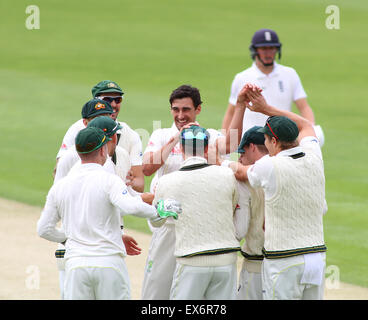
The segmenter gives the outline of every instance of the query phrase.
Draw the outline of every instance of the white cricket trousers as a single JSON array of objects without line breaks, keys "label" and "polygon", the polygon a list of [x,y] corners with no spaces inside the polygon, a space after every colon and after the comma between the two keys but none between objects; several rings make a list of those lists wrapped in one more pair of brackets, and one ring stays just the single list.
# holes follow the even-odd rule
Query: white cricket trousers
[{"label": "white cricket trousers", "polygon": [[210,300],[234,300],[236,297],[237,271],[237,265],[234,263],[229,265],[212,267],[204,267],[185,265],[177,263],[170,294],[170,300],[201,300],[205,299]]},{"label": "white cricket trousers", "polygon": [[262,266],[262,276],[263,296],[264,300],[322,300],[324,293],[324,278],[326,253],[311,253],[287,258],[270,259],[264,258]]},{"label": "white cricket trousers", "polygon": [[176,259],[174,255],[175,247],[175,229],[174,224],[165,223],[161,228],[154,228],[151,241],[145,268],[141,299],[144,300],[169,300],[171,287],[176,264]]},{"label": "white cricket trousers", "polygon": [[126,265],[123,257],[119,255],[111,255],[113,256],[87,257],[77,257],[66,259],[65,268],[64,296],[65,300],[127,300],[131,298],[130,293],[130,282]]},{"label": "white cricket trousers", "polygon": [[262,277],[261,273],[262,265],[262,261],[254,260],[255,261],[248,260],[244,258],[243,260],[242,267],[239,274],[239,280],[237,296],[237,300],[263,300],[262,285]]}]

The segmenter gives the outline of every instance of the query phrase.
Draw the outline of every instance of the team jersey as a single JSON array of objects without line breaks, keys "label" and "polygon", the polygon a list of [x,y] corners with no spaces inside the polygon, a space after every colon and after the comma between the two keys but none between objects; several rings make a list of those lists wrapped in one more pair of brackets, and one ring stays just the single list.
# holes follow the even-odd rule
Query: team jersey
[{"label": "team jersey", "polygon": [[[255,164],[250,167],[247,174],[250,185],[255,188],[263,188],[265,192],[265,199],[271,199],[275,195],[276,191],[277,185],[274,166],[271,158],[268,154],[263,157],[254,163]],[[275,157],[285,157],[303,152],[310,152],[318,156],[322,161],[322,153],[317,138],[313,136],[309,136],[302,139],[299,146],[294,148],[284,150],[278,153]],[[327,206],[324,210],[326,212],[327,210]]]},{"label": "team jersey", "polygon": [[[130,161],[132,166],[142,165],[142,143],[139,134],[129,127],[129,125],[124,122],[119,122],[122,127],[117,133],[119,138],[118,146],[124,148],[128,153],[130,157]],[[65,135],[61,146],[57,155],[57,158],[61,158],[69,148],[75,144],[75,139],[79,131],[85,128],[82,118],[72,125],[70,127],[67,131]]]},{"label": "team jersey", "polygon": [[[37,225],[38,234],[45,239],[56,242],[62,242],[66,240],[66,251],[65,258],[81,256],[101,256],[117,254],[126,255],[125,247],[121,239],[121,216],[128,214],[150,219],[157,217],[156,209],[152,206],[145,203],[137,197],[133,197],[129,194],[126,184],[114,174],[108,173],[101,165],[94,163],[83,164],[75,173],[66,176],[52,186],[47,196],[47,200]],[[56,225],[62,219],[63,229],[57,229]]]},{"label": "team jersey", "polygon": [[[274,62],[274,69],[270,74],[266,75],[259,70],[255,63],[249,68],[237,74],[232,83],[229,101],[230,104],[235,105],[239,94],[244,85],[248,83],[254,84],[263,89],[262,94],[269,105],[273,106],[280,109],[291,111],[292,103],[299,99],[307,97],[302,85],[300,78],[293,68],[281,65]],[[243,133],[250,128],[256,125],[259,126],[264,126],[267,116],[260,113],[251,111],[247,108],[244,115],[243,122]]]},{"label": "team jersey", "polygon": [[[160,169],[158,169],[151,183],[150,192],[154,192],[154,187],[160,177],[166,174],[179,170],[182,163],[184,161],[182,155],[180,148],[180,143],[179,141],[171,151],[167,159]],[[151,136],[149,140],[146,148],[144,153],[153,152],[159,150],[179,131],[174,123],[170,128],[161,128],[154,131]],[[213,129],[207,129],[210,135],[209,144],[213,144],[219,136],[224,136],[220,132]]]}]

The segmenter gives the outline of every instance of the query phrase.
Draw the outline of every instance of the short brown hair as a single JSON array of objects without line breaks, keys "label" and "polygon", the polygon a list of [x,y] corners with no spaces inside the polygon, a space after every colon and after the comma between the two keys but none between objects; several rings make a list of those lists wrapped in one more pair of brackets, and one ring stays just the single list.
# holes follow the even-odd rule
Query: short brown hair
[{"label": "short brown hair", "polygon": [[189,85],[182,85],[176,89],[172,92],[169,99],[170,105],[171,105],[174,100],[177,99],[187,98],[187,97],[191,98],[195,108],[196,110],[198,106],[202,104],[200,93],[198,89]]}]

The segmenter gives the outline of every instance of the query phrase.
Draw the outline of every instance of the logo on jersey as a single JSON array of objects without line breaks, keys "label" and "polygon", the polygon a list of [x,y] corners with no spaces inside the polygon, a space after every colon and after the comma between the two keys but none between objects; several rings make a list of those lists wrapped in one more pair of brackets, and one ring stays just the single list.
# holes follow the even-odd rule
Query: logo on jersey
[{"label": "logo on jersey", "polygon": [[151,272],[153,265],[153,260],[149,260],[147,266],[147,271],[148,273]]},{"label": "logo on jersey", "polygon": [[176,155],[180,154],[181,156],[181,153],[180,146],[176,145],[171,151],[171,154],[175,154]]},{"label": "logo on jersey", "polygon": [[105,105],[99,102],[95,105],[95,108],[96,110],[105,109]]},{"label": "logo on jersey", "polygon": [[128,194],[126,193],[128,192],[126,188],[125,191],[124,189],[122,193],[123,195]]},{"label": "logo on jersey", "polygon": [[280,92],[284,92],[284,88],[283,83],[280,79],[278,82]]}]

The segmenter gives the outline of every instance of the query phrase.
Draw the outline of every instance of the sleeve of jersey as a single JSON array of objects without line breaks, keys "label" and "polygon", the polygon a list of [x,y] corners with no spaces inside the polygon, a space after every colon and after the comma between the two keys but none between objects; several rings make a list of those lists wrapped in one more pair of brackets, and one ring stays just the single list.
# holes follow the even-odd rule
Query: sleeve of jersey
[{"label": "sleeve of jersey", "polygon": [[127,174],[131,167],[131,162],[130,157],[127,151],[121,147],[117,146],[115,151],[116,153],[116,164],[114,168],[115,173],[116,173],[125,183]]},{"label": "sleeve of jersey", "polygon": [[120,210],[121,216],[128,215],[133,215],[139,217],[151,219],[153,218],[157,218],[157,213],[155,207],[147,204],[138,196],[134,197],[129,193],[128,188],[124,182],[116,176],[111,175],[112,182],[108,191],[111,203]]},{"label": "sleeve of jersey", "polygon": [[239,77],[237,76],[236,75],[232,83],[231,87],[231,91],[229,99],[229,103],[233,105],[236,105],[237,99],[239,92]]},{"label": "sleeve of jersey", "polygon": [[239,199],[239,194],[237,186],[237,182],[233,173],[231,171],[231,176],[233,183],[234,189],[232,203],[233,201],[233,206],[234,214],[237,207]]},{"label": "sleeve of jersey", "polygon": [[307,95],[303,87],[299,76],[294,69],[292,75],[293,86],[294,90],[293,91],[293,101],[295,101],[302,98],[306,98],[307,96]]},{"label": "sleeve of jersey", "polygon": [[78,162],[79,158],[77,155],[75,158],[71,152],[67,151],[64,155],[64,156],[59,159],[57,166],[54,180],[54,184],[62,178],[66,176],[74,165]]},{"label": "sleeve of jersey", "polygon": [[132,146],[129,153],[131,164],[133,166],[143,165],[142,164],[142,142],[138,133],[134,131],[133,130],[131,136],[132,142]]},{"label": "sleeve of jersey", "polygon": [[[162,184],[166,177],[164,176],[157,181],[157,182],[155,190],[155,197],[153,201],[153,205],[157,205],[157,204],[160,199],[164,199],[164,193],[163,186],[166,184]],[[150,222],[153,227],[158,228],[162,226],[167,220],[168,219],[154,219],[156,220],[151,220]],[[174,220],[169,220],[172,221]]]},{"label": "sleeve of jersey", "polygon": [[157,150],[161,149],[162,145],[161,138],[161,134],[162,130],[159,129],[154,131],[150,137],[145,150],[144,153],[153,152],[157,151]]},{"label": "sleeve of jersey", "polygon": [[247,172],[248,180],[250,184],[253,188],[260,188],[258,187],[266,188],[268,183],[269,178],[273,167],[272,161],[268,155],[267,155],[255,162],[255,164],[250,167]]},{"label": "sleeve of jersey", "polygon": [[239,241],[244,238],[247,232],[249,226],[250,214],[250,194],[249,190],[245,184],[246,183],[238,182],[237,185],[238,185],[239,199],[235,212],[234,217],[234,221],[235,231],[236,237]]},{"label": "sleeve of jersey", "polygon": [[304,149],[309,151],[315,154],[322,160],[322,152],[320,147],[319,142],[317,138],[313,136],[306,136],[308,137],[304,137],[300,142],[300,146]]},{"label": "sleeve of jersey", "polygon": [[66,241],[66,235],[62,229],[56,228],[56,224],[60,221],[61,218],[58,212],[56,204],[54,200],[53,189],[51,189],[49,193],[43,210],[42,211],[41,216],[37,223],[37,232],[39,236],[47,240],[60,243]]},{"label": "sleeve of jersey", "polygon": [[72,125],[67,131],[63,138],[61,146],[57,155],[57,158],[59,158],[67,151],[69,147],[75,144],[75,139],[76,135],[74,126]]}]

